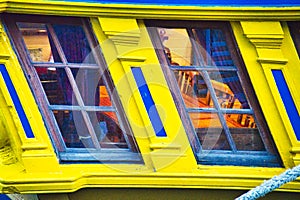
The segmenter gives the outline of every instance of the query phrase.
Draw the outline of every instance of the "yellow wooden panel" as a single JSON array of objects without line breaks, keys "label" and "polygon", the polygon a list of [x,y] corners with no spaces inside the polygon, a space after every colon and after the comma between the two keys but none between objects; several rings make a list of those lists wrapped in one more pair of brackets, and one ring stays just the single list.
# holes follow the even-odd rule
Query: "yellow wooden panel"
[{"label": "yellow wooden panel", "polygon": [[[277,107],[278,100],[281,102],[277,87],[275,84],[271,70],[273,68],[277,69],[285,66],[286,59],[283,56],[281,49],[282,41],[284,36],[279,22],[266,22],[262,23],[258,22],[241,22],[241,25],[237,22],[232,24],[233,30],[250,78],[257,97],[275,143],[285,167],[290,167],[294,165],[291,159],[291,155],[289,151],[291,147],[291,141],[288,134],[288,131],[283,120],[288,120],[288,118],[282,118],[285,111],[283,107]],[[254,27],[258,32],[253,31]],[[275,38],[275,44],[273,43]]]},{"label": "yellow wooden panel", "polygon": [[[18,161],[25,166],[27,172],[34,171],[36,172],[41,171],[48,171],[53,169],[57,169],[58,164],[56,156],[44,124],[43,120],[23,72],[13,51],[8,38],[4,32],[1,32],[0,41],[0,63],[4,65],[12,82],[14,88],[16,92],[34,135],[34,138],[27,138],[18,115],[16,111],[6,84],[1,77],[0,83],[1,89],[0,95],[2,95],[1,112],[3,113],[4,119],[2,117],[2,122],[6,128],[5,129],[10,141],[10,144],[14,150]],[[1,23],[0,25],[0,30],[3,30]],[[0,170],[0,172],[5,173],[5,171]]]}]

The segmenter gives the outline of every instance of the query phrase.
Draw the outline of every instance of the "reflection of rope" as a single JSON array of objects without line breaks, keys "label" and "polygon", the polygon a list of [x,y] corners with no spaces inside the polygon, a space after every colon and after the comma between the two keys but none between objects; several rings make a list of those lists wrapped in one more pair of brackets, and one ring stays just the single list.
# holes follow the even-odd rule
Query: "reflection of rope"
[{"label": "reflection of rope", "polygon": [[265,181],[259,186],[251,190],[239,197],[234,200],[254,200],[261,197],[265,196],[268,193],[278,188],[286,183],[293,181],[298,177],[300,176],[300,165],[297,166],[291,169],[286,170],[286,171],[278,176],[274,176],[272,179]]}]

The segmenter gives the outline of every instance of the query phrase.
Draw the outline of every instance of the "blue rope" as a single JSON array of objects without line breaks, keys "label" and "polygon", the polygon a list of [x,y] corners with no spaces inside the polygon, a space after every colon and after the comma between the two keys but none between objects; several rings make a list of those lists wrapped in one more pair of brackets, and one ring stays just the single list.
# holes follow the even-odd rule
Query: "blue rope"
[{"label": "blue rope", "polygon": [[281,174],[277,176],[274,176],[272,179],[265,181],[260,185],[244,194],[234,200],[254,200],[264,196],[268,193],[278,188],[286,183],[293,181],[298,177],[300,176],[300,165],[299,165],[295,167],[287,170]]}]

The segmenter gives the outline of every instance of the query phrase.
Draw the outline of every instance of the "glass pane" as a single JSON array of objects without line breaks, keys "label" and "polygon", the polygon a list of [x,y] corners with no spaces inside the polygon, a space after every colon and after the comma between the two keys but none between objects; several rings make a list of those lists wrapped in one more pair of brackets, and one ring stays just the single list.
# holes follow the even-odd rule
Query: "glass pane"
[{"label": "glass pane", "polygon": [[47,72],[42,73],[36,68],[38,74],[43,87],[48,99],[49,103],[53,105],[78,105],[77,101],[74,95],[73,90],[71,86],[65,71],[63,68],[42,68],[47,70],[45,71]]},{"label": "glass pane", "polygon": [[238,150],[265,151],[265,148],[254,119],[253,115],[245,114],[226,114],[225,117],[227,124],[229,128],[234,141]]},{"label": "glass pane", "polygon": [[53,112],[65,143],[68,148],[93,148],[94,146],[87,127],[80,111],[60,110],[54,110]]},{"label": "glass pane", "polygon": [[242,127],[253,128],[257,128],[256,122],[255,121],[253,117],[253,115],[247,114],[227,114],[225,115],[228,127]]},{"label": "glass pane", "polygon": [[188,108],[204,108],[213,107],[213,103],[209,101],[209,95],[208,90],[206,84],[203,79],[202,75],[198,72],[194,71],[174,71],[175,76],[177,79],[178,84],[183,98],[186,106]]},{"label": "glass pane", "polygon": [[175,29],[163,28],[158,28],[158,32],[162,43],[163,44],[165,53],[171,65],[175,65],[186,66],[195,65],[195,60],[194,62],[193,55],[192,44],[189,37],[186,29],[174,28]]},{"label": "glass pane", "polygon": [[226,108],[244,109],[248,109],[249,105],[246,97],[240,82],[237,72],[225,71],[221,71],[217,72],[213,72],[209,73],[210,79],[211,77],[211,82],[216,94],[221,107]]},{"label": "glass pane", "polygon": [[[54,110],[53,112],[65,143],[68,148],[94,148],[94,146],[89,129],[88,129],[84,119],[81,111],[59,110]],[[90,119],[95,132],[97,138],[102,148],[128,148],[128,146],[125,139],[125,135],[120,127],[117,116],[115,112],[88,112],[89,119]]]},{"label": "glass pane", "polygon": [[112,106],[112,103],[107,89],[104,83],[102,78],[103,74],[100,73],[100,70],[96,69],[85,69],[81,68],[79,69],[72,69],[72,73],[73,75],[79,90],[81,96],[86,106]]},{"label": "glass pane", "polygon": [[99,106],[112,106],[112,104],[109,94],[105,85],[99,85]]},{"label": "glass pane", "polygon": [[47,29],[45,24],[35,23],[20,23],[20,22],[16,24],[20,30],[23,37],[23,39],[28,50],[30,55],[31,60],[34,62],[53,62],[52,52],[49,38]]},{"label": "glass pane", "polygon": [[125,136],[121,128],[120,127],[119,122],[117,116],[115,112],[89,112],[89,115],[91,120],[98,139],[100,142],[102,148],[128,148],[127,144],[125,140]]},{"label": "glass pane", "polygon": [[85,63],[94,64],[95,60],[92,54],[91,49],[82,26],[78,26],[72,25],[53,25],[56,34],[64,53],[68,62],[73,63]]},{"label": "glass pane", "polygon": [[233,66],[234,64],[232,59],[226,42],[224,33],[221,30],[217,29],[192,29],[192,31],[197,41],[197,45],[202,56],[205,64],[211,66]]},{"label": "glass pane", "polygon": [[195,129],[197,135],[204,150],[230,150],[230,147],[228,143],[219,119],[217,115],[218,114],[208,113],[189,113],[191,119]]}]

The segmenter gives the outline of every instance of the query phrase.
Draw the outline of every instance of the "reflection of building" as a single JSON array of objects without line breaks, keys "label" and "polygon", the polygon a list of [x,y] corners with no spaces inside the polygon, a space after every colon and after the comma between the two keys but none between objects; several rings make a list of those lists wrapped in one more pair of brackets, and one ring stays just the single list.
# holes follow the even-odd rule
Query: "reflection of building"
[{"label": "reflection of building", "polygon": [[[71,199],[134,198],[183,198],[232,199],[287,169],[299,164],[300,147],[299,110],[300,95],[298,89],[300,79],[299,66],[299,3],[291,0],[283,5],[279,3],[254,3],[250,4],[237,0],[229,7],[217,1],[213,4],[200,3],[193,0],[187,5],[180,1],[148,2],[132,1],[124,5],[121,0],[115,3],[100,1],[46,1],[3,1],[4,6],[1,17],[0,58],[0,188],[3,193],[29,193],[40,199],[59,198]],[[287,195],[298,198],[300,181],[296,180],[283,186],[268,196],[272,199],[281,199]]]}]

